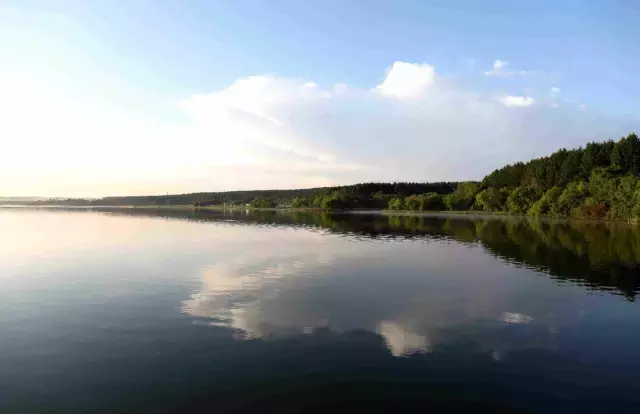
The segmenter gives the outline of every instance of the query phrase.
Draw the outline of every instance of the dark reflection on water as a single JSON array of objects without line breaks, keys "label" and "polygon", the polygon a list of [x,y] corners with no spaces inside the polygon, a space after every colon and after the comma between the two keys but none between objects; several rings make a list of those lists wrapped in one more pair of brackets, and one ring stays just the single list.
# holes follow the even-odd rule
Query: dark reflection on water
[{"label": "dark reflection on water", "polygon": [[233,211],[224,212],[203,210],[195,212],[189,211],[180,212],[136,209],[125,214],[162,216],[168,218],[204,221],[228,220],[264,225],[311,226],[342,234],[375,238],[424,238],[429,239],[450,238],[462,243],[480,243],[493,254],[512,263],[547,272],[555,278],[579,283],[593,289],[597,289],[622,295],[629,300],[634,300],[640,288],[640,226],[617,222],[553,220],[477,216],[473,217],[364,214],[346,214],[321,212]]},{"label": "dark reflection on water", "polygon": [[427,410],[498,412],[636,412],[640,399],[640,315],[637,302],[640,229],[619,223],[533,221],[524,219],[269,212],[232,212],[125,209],[93,211],[0,211],[3,244],[0,266],[0,413],[89,412],[291,412]]}]

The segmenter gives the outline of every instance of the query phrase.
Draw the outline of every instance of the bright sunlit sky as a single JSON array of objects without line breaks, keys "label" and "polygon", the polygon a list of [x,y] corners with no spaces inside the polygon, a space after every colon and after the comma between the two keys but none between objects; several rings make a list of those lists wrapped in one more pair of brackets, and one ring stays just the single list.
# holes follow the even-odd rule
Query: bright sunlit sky
[{"label": "bright sunlit sky", "polygon": [[592,140],[616,139],[640,128],[640,25],[640,3],[633,0],[495,1],[324,0],[56,1],[0,1],[0,196],[98,196],[321,186],[371,181],[427,181],[477,179],[503,164],[547,154],[561,147],[575,147]]}]

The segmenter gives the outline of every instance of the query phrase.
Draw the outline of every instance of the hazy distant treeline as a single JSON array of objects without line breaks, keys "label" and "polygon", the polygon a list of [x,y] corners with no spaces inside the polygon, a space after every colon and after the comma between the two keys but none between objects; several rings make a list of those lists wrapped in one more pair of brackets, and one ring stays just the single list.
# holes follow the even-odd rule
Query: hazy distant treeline
[{"label": "hazy distant treeline", "polygon": [[130,205],[138,206],[147,205],[192,205],[197,206],[236,205],[243,206],[247,204],[262,208],[277,207],[307,207],[340,209],[345,208],[386,208],[390,199],[395,196],[407,197],[411,195],[432,192],[439,194],[449,194],[455,190],[457,183],[440,182],[436,183],[399,183],[367,183],[343,186],[302,189],[282,190],[260,190],[198,193],[151,196],[135,196],[109,197],[91,200],[79,199],[72,199],[42,200],[25,203],[31,205],[111,206]]}]

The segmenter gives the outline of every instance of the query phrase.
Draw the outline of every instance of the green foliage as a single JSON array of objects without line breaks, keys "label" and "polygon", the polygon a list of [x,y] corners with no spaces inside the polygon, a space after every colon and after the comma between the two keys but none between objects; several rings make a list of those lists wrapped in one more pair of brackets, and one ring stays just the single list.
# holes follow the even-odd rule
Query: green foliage
[{"label": "green foliage", "polygon": [[593,170],[589,178],[589,182],[588,187],[591,198],[590,196],[589,204],[598,203],[603,203],[608,204],[615,192],[616,191],[617,183],[616,177],[610,173],[608,169],[600,167]]},{"label": "green foliage", "polygon": [[512,165],[508,165],[500,169],[494,171],[484,178],[481,185],[483,188],[492,187],[502,188],[505,187],[514,187],[519,185],[525,172],[527,167],[521,162]]},{"label": "green foliage", "polygon": [[422,197],[418,195],[411,195],[413,196],[409,196],[404,199],[404,207],[406,210],[417,211],[422,211],[423,209],[423,204]]},{"label": "green foliage", "polygon": [[491,187],[479,192],[476,196],[475,207],[480,210],[489,212],[494,211],[503,211],[508,195],[508,191],[506,188],[500,189],[495,187]]},{"label": "green foliage", "polygon": [[633,175],[627,175],[617,180],[617,186],[616,191],[612,194],[609,214],[607,218],[616,219],[629,220],[635,218],[634,210],[637,204],[637,199],[636,192],[639,182]]},{"label": "green foliage", "polygon": [[422,199],[423,205],[422,210],[434,210],[436,211],[443,210],[445,207],[442,195],[433,192],[422,195]]},{"label": "green foliage", "polygon": [[583,148],[572,150],[561,149],[547,157],[535,159],[527,163],[520,163],[506,166],[489,174],[482,182],[483,189],[476,198],[475,208],[487,211],[499,210],[498,185],[513,188],[503,208],[510,212],[539,216],[604,218],[624,220],[640,220],[640,211],[638,185],[638,176],[640,172],[640,142],[635,134],[631,134],[617,142],[589,143]]},{"label": "green foliage", "polygon": [[564,190],[560,187],[553,187],[545,192],[543,196],[539,200],[534,203],[527,213],[527,214],[535,216],[546,215],[554,215],[555,211],[554,210],[557,204],[557,201]]},{"label": "green foliage", "polygon": [[552,209],[555,216],[580,216],[580,208],[589,195],[588,187],[586,183],[582,181],[578,182],[572,182],[566,187],[558,198],[555,208]]},{"label": "green foliage", "polygon": [[388,208],[391,210],[402,210],[404,207],[404,203],[402,198],[397,198],[397,197],[389,200]]},{"label": "green foliage", "polygon": [[531,187],[519,186],[514,189],[509,195],[506,201],[507,210],[512,213],[520,214],[524,214],[531,208],[538,198],[537,194],[535,189]]},{"label": "green foliage", "polygon": [[307,197],[296,197],[292,200],[291,204],[293,208],[307,208],[312,206],[312,201]]},{"label": "green foliage", "polygon": [[349,208],[386,208],[390,197],[403,197],[431,192],[439,194],[448,194],[454,191],[456,183],[445,182],[423,183],[395,182],[393,183],[365,183],[343,186],[282,190],[260,190],[217,192],[208,192],[166,195],[148,196],[107,197],[99,199],[59,199],[11,201],[12,204],[41,205],[105,206],[147,206],[154,205],[211,206],[227,204],[240,205],[248,204],[258,197],[273,199],[277,204],[286,205],[293,205],[293,198],[307,198],[310,207],[322,208],[322,202],[325,196],[337,191],[342,194],[341,200],[347,201]]},{"label": "green foliage", "polygon": [[349,207],[348,203],[349,199],[346,195],[343,194],[338,191],[335,191],[330,194],[323,197],[321,203],[320,207],[326,209],[344,209]]},{"label": "green foliage", "polygon": [[255,208],[272,208],[276,207],[277,204],[275,200],[258,196],[260,197],[256,197],[251,203],[251,206]]},{"label": "green foliage", "polygon": [[[403,209],[411,211],[440,210],[444,209],[444,203],[441,195],[432,192],[430,193],[409,196],[403,199],[392,199],[388,208],[397,210],[399,209]],[[400,202],[396,201],[400,200]]]},{"label": "green foliage", "polygon": [[635,204],[632,210],[632,219],[635,220],[640,220],[640,181],[638,181],[636,185],[636,189],[634,193]]},{"label": "green foliage", "polygon": [[611,156],[611,166],[624,174],[629,173],[636,175],[640,172],[640,143],[636,134],[630,134],[630,135],[622,139],[615,144]]},{"label": "green foliage", "polygon": [[456,206],[458,198],[459,197],[452,195],[454,194],[449,194],[444,197],[443,200],[446,209],[450,210],[454,210]]},{"label": "green foliage", "polygon": [[635,134],[631,134],[616,143],[612,141],[597,143],[588,143],[585,148],[580,148],[572,150],[560,149],[549,156],[535,159],[525,163],[517,163],[503,167],[492,172],[483,179],[482,184],[483,189],[494,187],[500,188],[504,187],[513,188],[520,186],[527,186],[535,188],[540,194],[555,186],[565,187],[572,181],[587,180],[594,169],[599,167],[610,168],[623,174],[630,173],[637,176],[640,172],[640,144]]},{"label": "green foliage", "polygon": [[445,196],[443,200],[446,208],[450,210],[468,210],[474,203],[476,194],[478,193],[480,187],[477,182],[463,182],[458,184],[454,192]]}]

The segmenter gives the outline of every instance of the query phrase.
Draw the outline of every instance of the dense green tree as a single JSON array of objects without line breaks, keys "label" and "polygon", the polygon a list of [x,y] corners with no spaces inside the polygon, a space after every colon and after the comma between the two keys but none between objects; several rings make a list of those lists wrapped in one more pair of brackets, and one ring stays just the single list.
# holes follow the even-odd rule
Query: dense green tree
[{"label": "dense green tree", "polygon": [[528,210],[527,214],[535,216],[546,215],[554,215],[555,213],[554,208],[556,207],[558,199],[564,190],[560,187],[552,187],[551,189],[547,190],[541,198],[533,204],[531,208]]},{"label": "dense green tree", "polygon": [[611,166],[623,174],[630,173],[636,176],[640,171],[640,143],[636,134],[631,134],[624,138],[623,138],[615,144],[611,157]]},{"label": "dense green tree", "polygon": [[506,201],[507,210],[512,213],[525,214],[531,208],[538,198],[536,191],[534,188],[526,186],[520,186],[511,191]]},{"label": "dense green tree", "polygon": [[402,198],[396,197],[395,198],[391,198],[389,201],[388,208],[391,210],[402,210],[404,207],[404,203]]},{"label": "dense green tree", "polygon": [[404,199],[404,208],[411,211],[422,211],[424,206],[422,196],[418,195],[411,195],[413,196],[409,196]]},{"label": "dense green tree", "polygon": [[636,185],[636,189],[634,195],[635,202],[634,206],[632,210],[632,219],[635,220],[639,220],[640,222],[640,180],[639,180]]},{"label": "dense green tree", "polygon": [[343,209],[347,208],[347,205],[343,198],[335,195],[328,195],[326,196],[325,196],[322,202],[322,206],[321,207],[325,209]]},{"label": "dense green tree", "polygon": [[634,218],[634,209],[637,203],[636,196],[636,191],[638,184],[638,180],[632,175],[627,175],[617,180],[615,190],[611,196],[610,207],[608,218],[615,219],[629,220]]},{"label": "dense green tree", "polygon": [[268,198],[258,196],[251,202],[251,206],[255,208],[273,208],[277,206],[277,202],[275,200]]},{"label": "dense green tree", "polygon": [[446,208],[450,210],[467,210],[472,206],[475,201],[475,197],[478,192],[480,187],[477,182],[461,182],[456,188],[454,192],[445,196],[443,200]]},{"label": "dense green tree", "polygon": [[[578,149],[567,152],[565,157],[560,168],[559,176],[555,179],[553,184],[557,184],[561,186],[566,185],[580,175],[582,162],[582,150]],[[552,172],[555,168],[551,170]]]},{"label": "dense green tree", "polygon": [[[442,210],[445,208],[443,201],[443,197],[440,195],[434,192],[425,194],[408,196],[403,199],[397,198],[390,200],[389,209],[403,209],[411,211]],[[398,200],[400,200],[400,204],[398,204]]]},{"label": "dense green tree", "polygon": [[157,205],[188,205],[200,207],[205,206],[213,206],[227,204],[242,205],[251,203],[256,197],[261,197],[275,200],[278,204],[291,205],[294,198],[307,197],[311,206],[321,208],[323,197],[335,191],[343,193],[355,207],[374,208],[386,208],[388,199],[395,195],[404,197],[415,194],[423,194],[429,192],[433,192],[444,195],[453,192],[457,184],[451,182],[417,183],[395,182],[397,183],[366,183],[343,186],[299,189],[285,190],[260,190],[194,193],[148,196],[107,197],[99,199],[72,199],[26,200],[18,203],[32,205],[63,205],[112,206],[129,205],[134,206]]},{"label": "dense green tree", "polygon": [[588,186],[590,197],[589,204],[599,203],[603,203],[607,205],[609,204],[611,199],[617,188],[617,181],[615,176],[608,171],[610,170],[600,167],[593,170],[589,178],[589,182]]},{"label": "dense green tree", "polygon": [[[637,219],[636,209],[635,188],[640,171],[640,143],[636,134],[630,134],[617,142],[610,141],[588,143],[585,147],[572,150],[562,149],[548,156],[521,163],[506,166],[487,175],[482,182],[483,191],[477,196],[474,208],[482,210],[492,211],[496,209],[495,195],[499,184],[513,189],[506,203],[506,211],[521,213],[528,203],[534,200],[527,212],[531,215],[541,215],[625,219]],[[446,197],[455,202],[455,192]],[[537,195],[541,195],[540,199],[535,199]]]},{"label": "dense green tree", "polygon": [[427,193],[422,196],[423,206],[423,210],[432,210],[436,211],[440,210],[444,210],[445,207],[442,195],[432,192],[431,193]]},{"label": "dense green tree", "polygon": [[312,205],[311,199],[310,201],[308,197],[296,197],[292,200],[292,204],[291,202],[293,208],[302,208],[311,207]]},{"label": "dense green tree", "polygon": [[588,179],[594,169],[601,167],[609,167],[610,164],[611,154],[615,145],[613,141],[606,141],[608,142],[598,143],[592,142],[587,144],[583,152],[580,169],[580,178],[584,180]]},{"label": "dense green tree", "polygon": [[589,196],[588,185],[583,181],[579,181],[577,182],[572,182],[566,187],[558,198],[556,206],[552,210],[555,216],[580,216],[580,208]]},{"label": "dense green tree", "polygon": [[495,187],[491,187],[486,189],[479,192],[476,196],[475,207],[480,210],[485,211],[501,211],[503,210],[509,193],[507,188],[499,189]]},{"label": "dense green tree", "polygon": [[526,168],[525,163],[519,162],[512,165],[508,165],[491,173],[484,178],[481,185],[482,188],[495,187],[499,188],[508,187],[512,188],[521,184]]}]

